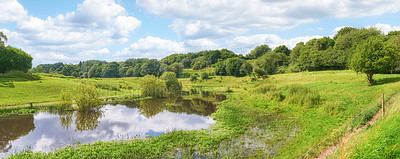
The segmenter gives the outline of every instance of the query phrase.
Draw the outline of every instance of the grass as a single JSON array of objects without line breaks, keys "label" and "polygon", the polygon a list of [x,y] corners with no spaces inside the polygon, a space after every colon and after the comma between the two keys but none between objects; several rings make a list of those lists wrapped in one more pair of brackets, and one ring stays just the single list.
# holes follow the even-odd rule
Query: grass
[{"label": "grass", "polygon": [[0,87],[0,106],[21,105],[29,103],[35,103],[56,102],[59,100],[59,96],[62,91],[66,89],[71,89],[71,90],[80,84],[86,84],[93,85],[98,88],[100,93],[100,97],[104,98],[112,96],[130,95],[139,93],[139,78],[113,78],[91,79],[83,79],[77,78],[67,77],[60,75],[44,74],[40,74],[41,78],[40,80],[23,80],[20,78],[0,78],[0,80],[14,81],[13,83],[13,87]]},{"label": "grass", "polygon": [[390,104],[385,106],[386,108],[386,112],[384,117],[380,116],[374,124],[362,130],[357,134],[353,136],[349,141],[345,143],[341,143],[339,147],[334,154],[328,157],[331,158],[400,158],[400,136],[397,134],[400,134],[400,106],[399,108],[400,100],[400,94],[396,94],[391,100]]},{"label": "grass", "polygon": [[[369,87],[363,74],[357,74],[352,71],[322,71],[320,72],[305,72],[273,75],[264,80],[260,79],[252,82],[250,77],[225,77],[215,76],[210,79],[191,83],[188,78],[179,79],[183,86],[184,91],[196,90],[225,92],[229,99],[220,103],[216,112],[212,115],[217,121],[210,130],[188,131],[179,131],[144,140],[137,139],[123,142],[99,142],[68,147],[49,154],[34,153],[30,151],[12,156],[18,158],[29,158],[33,157],[44,158],[58,157],[117,158],[157,158],[182,156],[193,157],[199,156],[216,157],[248,157],[309,158],[313,157],[330,145],[336,142],[343,136],[367,122],[379,108],[381,94],[384,93],[388,99],[400,91],[400,75],[375,75],[378,85]],[[103,94],[125,94],[130,91],[137,92],[137,84],[138,78],[112,79],[62,79],[50,77],[44,77],[43,82],[55,83],[58,79],[67,86],[80,83],[109,85],[121,89],[120,91],[111,90],[106,87],[97,87],[103,90]],[[387,134],[398,132],[392,126]],[[397,150],[398,145],[394,144],[391,148]],[[8,100],[10,103],[15,102],[16,98]],[[127,87],[120,85],[123,80]],[[21,83],[15,82],[16,89]],[[15,88],[0,88],[9,90]]]}]

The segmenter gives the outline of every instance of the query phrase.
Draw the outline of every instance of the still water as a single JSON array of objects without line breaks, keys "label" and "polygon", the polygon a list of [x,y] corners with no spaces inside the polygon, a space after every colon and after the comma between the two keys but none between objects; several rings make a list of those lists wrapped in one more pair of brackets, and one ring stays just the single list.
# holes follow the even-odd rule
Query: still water
[{"label": "still water", "polygon": [[61,112],[38,112],[33,115],[15,116],[4,118],[0,118],[0,157],[6,157],[12,154],[28,149],[35,151],[49,152],[62,147],[76,143],[90,143],[98,141],[123,140],[146,137],[147,135],[158,136],[167,132],[178,130],[192,130],[207,129],[215,122],[209,115],[217,109],[211,102],[199,99],[179,99],[175,100],[159,99],[151,99],[145,100],[129,102],[119,105],[105,105],[98,110]]}]

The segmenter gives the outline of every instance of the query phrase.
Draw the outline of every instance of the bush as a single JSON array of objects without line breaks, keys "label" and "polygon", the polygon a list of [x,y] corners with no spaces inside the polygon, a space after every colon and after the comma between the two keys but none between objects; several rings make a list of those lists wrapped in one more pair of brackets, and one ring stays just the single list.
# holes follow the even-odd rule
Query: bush
[{"label": "bush", "polygon": [[204,80],[208,79],[209,78],[209,74],[205,72],[201,74],[201,79]]},{"label": "bush", "polygon": [[190,77],[190,81],[192,82],[196,82],[197,80],[198,75],[196,74],[191,74]]},{"label": "bush", "polygon": [[181,96],[182,89],[182,85],[178,80],[175,73],[173,72],[165,72],[161,77],[162,80],[164,80],[166,86],[167,92],[168,97],[177,97]]},{"label": "bush", "polygon": [[159,97],[166,97],[167,95],[167,90],[166,83],[163,81],[159,79],[158,79],[153,75],[146,75],[145,77],[141,79],[141,87],[140,92],[142,96]]},{"label": "bush", "polygon": [[67,109],[72,107],[73,102],[73,98],[70,90],[69,89],[65,89],[62,93],[61,91],[60,97],[60,101],[59,106],[64,109]]},{"label": "bush", "polygon": [[82,84],[80,85],[78,85],[75,89],[75,95],[76,93],[75,100],[77,105],[77,109],[80,110],[87,110],[91,109],[100,105],[101,103],[99,99],[99,94],[97,90],[94,86],[89,86]]}]

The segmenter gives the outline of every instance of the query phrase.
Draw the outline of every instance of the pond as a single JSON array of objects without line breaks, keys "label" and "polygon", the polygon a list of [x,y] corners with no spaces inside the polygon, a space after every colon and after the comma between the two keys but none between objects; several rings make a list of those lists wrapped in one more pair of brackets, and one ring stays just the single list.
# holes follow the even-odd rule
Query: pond
[{"label": "pond", "polygon": [[90,143],[98,141],[124,140],[144,137],[150,135],[155,137],[165,133],[177,130],[192,130],[207,129],[215,122],[210,116],[216,109],[215,105],[210,101],[195,98],[193,99],[179,99],[175,100],[161,99],[155,99],[127,102],[123,104],[115,105],[105,105],[101,108],[97,110],[81,111],[38,112],[33,115],[15,116],[4,118],[0,118],[0,157],[6,157],[12,154],[28,149],[35,151],[49,152],[67,145],[78,143]]}]

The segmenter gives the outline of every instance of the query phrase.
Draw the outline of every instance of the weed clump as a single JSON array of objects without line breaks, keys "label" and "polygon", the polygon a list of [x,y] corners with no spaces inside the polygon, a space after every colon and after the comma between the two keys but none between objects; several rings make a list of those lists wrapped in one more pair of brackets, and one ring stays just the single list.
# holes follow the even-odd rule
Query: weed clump
[{"label": "weed clump", "polygon": [[266,96],[269,100],[279,101],[283,101],[285,98],[285,97],[282,92],[277,89],[276,86],[272,85],[265,85],[263,86],[259,86],[261,87],[256,88],[255,92],[258,93],[265,94]]},{"label": "weed clump", "polygon": [[321,97],[319,93],[319,92],[316,91],[309,88],[297,85],[291,85],[287,87],[288,95],[286,99],[287,100],[289,104],[295,104],[303,106],[311,107],[317,105],[319,105],[321,102]]}]

